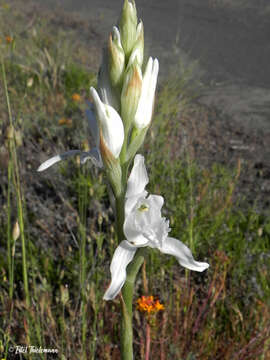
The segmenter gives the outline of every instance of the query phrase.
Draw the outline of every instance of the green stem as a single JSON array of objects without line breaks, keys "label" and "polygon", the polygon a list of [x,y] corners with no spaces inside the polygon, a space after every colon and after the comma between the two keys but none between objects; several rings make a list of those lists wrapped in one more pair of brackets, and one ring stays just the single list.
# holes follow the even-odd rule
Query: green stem
[{"label": "green stem", "polygon": [[[122,302],[122,311],[121,334],[121,360],[133,360],[133,338],[132,315],[133,315],[132,308],[134,288],[135,279],[140,268],[144,261],[146,250],[145,248],[140,248],[137,252],[133,260],[127,268],[127,274],[126,281],[122,289],[122,294],[121,298]],[[126,142],[124,145],[124,151],[122,148],[121,169],[121,186],[116,186],[122,190],[117,193],[115,191],[115,201],[117,229],[118,243],[119,243],[125,239],[123,228],[125,217],[125,197],[127,185],[127,176],[131,158],[126,162]]]},{"label": "green stem", "polygon": [[194,253],[194,238],[193,234],[194,222],[194,210],[193,191],[193,185],[192,168],[192,164],[189,153],[187,148],[187,156],[188,168],[187,168],[189,184],[189,188],[190,206],[190,213],[189,232],[189,246],[192,253]]},{"label": "green stem", "polygon": [[132,308],[134,288],[135,280],[138,272],[145,259],[146,252],[146,248],[142,248],[137,251],[134,259],[127,269],[127,276],[125,284],[122,289],[122,312],[121,335],[121,360],[133,360],[133,334],[132,319],[133,313]]},{"label": "green stem", "polygon": [[116,199],[116,215],[117,231],[118,243],[120,243],[125,237],[123,232],[124,216],[125,216],[124,211],[124,201],[125,199],[123,195],[121,195],[117,198]]},{"label": "green stem", "polygon": [[[12,171],[13,180],[16,191],[18,211],[18,217],[22,247],[22,256],[23,276],[24,288],[26,300],[26,304],[29,309],[30,303],[30,298],[28,284],[28,278],[26,256],[26,249],[25,238],[24,225],[22,197],[20,183],[19,171],[17,157],[16,147],[16,143],[13,134],[13,137],[10,142],[9,150],[10,150],[11,161],[14,167],[14,171]],[[5,66],[3,57],[1,57],[1,64],[4,89],[6,100],[10,125],[13,130],[13,123],[10,103],[7,85]]]},{"label": "green stem", "polygon": [[128,164],[123,164],[121,167],[121,190],[118,195],[116,195],[115,199],[116,203],[115,204],[116,212],[117,232],[118,239],[118,243],[125,239],[124,233],[123,232],[123,228],[125,217],[125,196],[126,192],[127,182]]},{"label": "green stem", "polygon": [[[87,194],[88,187],[86,186],[84,182],[79,182],[78,194],[79,206],[79,214],[78,221],[79,225],[80,241],[80,281],[81,303],[81,312],[82,316],[81,329],[82,353],[82,359],[87,359],[86,350],[86,345],[87,323],[86,313],[87,314],[86,308],[87,306],[86,295],[86,268],[87,264],[86,253],[86,213],[87,203],[88,199]],[[82,175],[84,177],[86,176],[84,172],[80,173],[79,171],[79,179]]]},{"label": "green stem", "polygon": [[12,248],[14,241],[12,241],[11,228],[11,193],[12,169],[12,165],[11,161],[9,161],[8,168],[8,188],[7,209],[7,237],[8,243],[7,241],[8,253],[8,259],[9,279],[9,296],[11,300],[13,296],[14,276],[13,268],[12,264],[13,260],[12,252]]}]

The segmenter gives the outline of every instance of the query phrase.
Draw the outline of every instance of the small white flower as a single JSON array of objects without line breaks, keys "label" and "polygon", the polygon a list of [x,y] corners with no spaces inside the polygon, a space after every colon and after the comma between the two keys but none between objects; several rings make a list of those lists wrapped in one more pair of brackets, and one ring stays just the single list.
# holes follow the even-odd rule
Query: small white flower
[{"label": "small white flower", "polygon": [[142,88],[140,98],[134,120],[134,124],[138,129],[142,129],[149,125],[151,121],[153,111],[155,94],[157,79],[159,68],[159,64],[157,59],[153,60],[150,56],[143,77]]},{"label": "small white flower", "polygon": [[95,115],[90,107],[86,112],[86,117],[87,115],[90,130],[95,142],[95,147],[88,152],[84,152],[80,150],[71,150],[66,152],[62,154],[57,155],[47,160],[41,164],[37,170],[39,172],[43,171],[55,164],[72,156],[80,155],[81,163],[84,164],[89,158],[93,163],[94,165],[101,168],[103,164],[99,148],[100,140],[99,129]]},{"label": "small white flower", "polygon": [[121,242],[114,253],[110,269],[112,278],[111,283],[104,296],[104,300],[110,300],[115,298],[120,291],[126,280],[126,268],[133,258],[136,252],[137,248],[147,246],[158,249],[163,253],[175,256],[179,263],[183,266],[189,269],[201,272],[209,267],[209,263],[195,261],[189,248],[179,240],[168,236],[170,230],[169,225],[169,221],[162,217],[161,211],[164,201],[163,196],[153,195],[148,195],[144,188],[148,182],[148,177],[144,162],[144,157],[137,154],[134,160],[134,165],[129,178],[126,196],[125,211],[124,233],[127,239]]},{"label": "small white flower", "polygon": [[[111,106],[103,103],[95,89],[91,87],[90,90],[94,100],[94,104],[96,112],[96,117],[91,107],[85,112],[88,119],[90,130],[95,142],[96,146],[88,152],[84,152],[80,150],[71,150],[59,155],[57,155],[49,159],[40,165],[37,171],[42,172],[58,162],[75,155],[80,155],[81,163],[84,164],[89,159],[98,167],[102,167],[103,163],[101,153],[108,155],[108,153],[115,158],[119,157],[124,139],[124,130],[121,118],[115,109]],[[102,145],[104,149],[101,149]]]},{"label": "small white flower", "polygon": [[102,140],[102,144],[99,145],[103,147],[103,142],[106,149],[101,149],[106,151],[107,153],[107,149],[112,154],[114,158],[118,158],[121,151],[124,139],[124,128],[121,117],[115,109],[111,106],[102,102],[96,90],[91,86],[90,91],[92,96],[93,96],[96,114],[98,120],[100,132],[100,140]]}]

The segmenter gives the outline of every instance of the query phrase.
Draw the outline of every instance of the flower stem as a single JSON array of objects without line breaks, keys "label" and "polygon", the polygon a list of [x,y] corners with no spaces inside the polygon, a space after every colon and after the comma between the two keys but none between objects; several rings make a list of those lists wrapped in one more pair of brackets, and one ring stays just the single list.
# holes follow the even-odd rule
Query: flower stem
[{"label": "flower stem", "polygon": [[146,329],[146,345],[145,360],[149,360],[150,358],[150,352],[151,336],[151,330],[149,322],[147,320]]},{"label": "flower stem", "polygon": [[137,252],[132,263],[128,266],[127,271],[127,276],[125,284],[122,289],[122,313],[121,336],[121,360],[133,360],[133,338],[132,317],[133,313],[132,308],[133,296],[135,280],[138,272],[145,259],[146,252],[146,248],[140,248]]},{"label": "flower stem", "polygon": [[[135,280],[138,272],[140,268],[144,261],[146,253],[146,248],[140,248],[137,252],[133,260],[129,265],[127,269],[127,274],[126,281],[122,289],[122,294],[121,298],[122,306],[121,339],[121,360],[133,360],[133,336],[132,317],[133,313],[132,308],[133,297]],[[129,161],[128,163],[122,164],[121,170],[122,176],[121,191],[115,197],[116,219],[117,224],[117,228],[118,244],[125,239],[123,228],[125,216],[125,196],[127,184],[127,174],[129,165]]]}]

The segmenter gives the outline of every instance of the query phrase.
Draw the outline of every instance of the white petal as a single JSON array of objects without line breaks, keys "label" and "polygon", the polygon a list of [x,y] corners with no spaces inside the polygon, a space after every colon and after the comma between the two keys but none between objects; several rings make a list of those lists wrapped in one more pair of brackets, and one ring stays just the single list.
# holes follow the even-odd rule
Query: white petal
[{"label": "white petal", "polygon": [[128,180],[127,185],[126,197],[132,197],[141,194],[144,190],[146,185],[148,184],[149,180],[146,168],[144,162],[144,158],[141,154],[137,154],[134,159],[134,164]]},{"label": "white petal", "polygon": [[174,238],[168,237],[163,243],[160,249],[161,252],[175,256],[180,264],[186,268],[196,271],[201,272],[208,268],[209,264],[208,263],[195,261],[189,248],[179,240],[178,240]]},{"label": "white petal", "polygon": [[90,91],[93,97],[96,111],[99,122],[99,125],[102,131],[102,135],[105,143],[108,148],[115,158],[119,157],[122,147],[124,139],[124,129],[121,117],[118,113],[112,106],[105,104],[101,101],[99,96],[95,89],[91,86]]},{"label": "white petal", "polygon": [[[159,69],[159,64],[158,59],[155,59],[154,62],[153,68],[151,76],[151,88],[150,92],[154,98],[154,96],[156,88],[157,80]],[[153,103],[153,98],[152,101]]]},{"label": "white petal", "polygon": [[134,212],[132,212],[125,220],[123,228],[124,232],[125,235],[128,241],[133,245],[137,247],[143,247],[148,245],[149,241],[149,239],[145,237],[140,226],[138,226],[136,216]]},{"label": "white petal", "polygon": [[121,117],[119,115],[116,110],[112,107],[108,105],[104,105],[106,106],[106,110],[107,116],[104,120],[101,125],[102,129],[102,134],[105,142],[108,148],[114,156],[116,158],[118,158],[120,154],[124,140],[124,129]]},{"label": "white petal", "polygon": [[79,150],[71,150],[69,151],[59,155],[57,155],[47,160],[41,164],[37,170],[39,172],[43,171],[47,169],[58,162],[66,159],[67,158],[81,153],[81,151]]},{"label": "white petal", "polygon": [[152,116],[154,102],[155,92],[159,67],[157,59],[153,60],[150,56],[144,73],[143,80],[141,95],[138,106],[137,111],[134,118],[134,122],[137,128],[142,129],[150,124]]},{"label": "white petal", "polygon": [[140,20],[137,26],[136,31],[136,41],[137,41],[141,34],[141,33],[144,29],[143,30],[143,25],[142,20]]},{"label": "white petal", "polygon": [[85,164],[87,160],[89,160],[90,159],[93,163],[94,165],[100,168],[104,167],[103,166],[103,164],[101,156],[99,149],[95,147],[96,148],[91,149],[90,152],[82,152],[80,159],[81,163],[81,164]]},{"label": "white petal", "polygon": [[147,199],[147,203],[149,204],[150,208],[155,210],[156,217],[160,218],[161,216],[161,209],[163,206],[164,202],[164,198],[162,196],[158,195],[149,195]]},{"label": "white petal", "polygon": [[116,39],[117,43],[117,45],[121,48],[122,48],[121,39],[121,37],[119,29],[115,26],[113,26],[113,32],[112,30],[113,36],[113,38]]},{"label": "white petal", "polygon": [[111,277],[111,283],[109,287],[105,293],[103,299],[106,300],[112,300],[117,296],[125,282],[126,278],[126,269],[128,265],[132,260],[135,254],[137,249],[133,246],[128,243],[128,241],[124,240],[119,245],[116,249],[114,253],[110,267]]}]

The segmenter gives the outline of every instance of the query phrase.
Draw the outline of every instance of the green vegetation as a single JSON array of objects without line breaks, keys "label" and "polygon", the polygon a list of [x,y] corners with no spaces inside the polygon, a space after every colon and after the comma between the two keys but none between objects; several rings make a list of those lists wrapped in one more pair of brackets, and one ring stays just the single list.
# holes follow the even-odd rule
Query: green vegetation
[{"label": "green vegetation", "polygon": [[[9,347],[19,345],[59,350],[58,359],[119,359],[118,339],[120,299],[110,302],[103,302],[102,297],[109,282],[109,265],[115,246],[115,237],[113,213],[109,206],[108,196],[101,172],[87,164],[82,168],[76,159],[57,165],[41,175],[35,171],[39,164],[50,156],[68,149],[91,147],[91,142],[84,113],[89,86],[95,84],[95,69],[91,70],[80,63],[80,59],[69,55],[71,46],[64,34],[52,29],[50,24],[40,22],[31,26],[21,34],[23,15],[2,6],[0,14],[1,61],[0,148],[1,181],[0,188],[1,219],[0,238],[0,309],[0,356],[9,360]],[[157,252],[151,251],[136,287],[136,295],[155,295],[164,305],[166,310],[151,317],[151,359],[185,360],[231,359],[269,359],[270,353],[270,282],[266,272],[270,265],[270,218],[257,212],[236,196],[235,189],[242,169],[240,162],[234,170],[220,164],[204,167],[193,155],[193,151],[182,131],[183,121],[189,121],[187,109],[192,106],[193,90],[189,87],[191,67],[181,73],[181,80],[175,79],[161,85],[158,95],[156,113],[144,147],[150,179],[149,192],[163,195],[166,200],[165,216],[170,219],[172,235],[186,242],[198,260],[207,259],[211,266],[205,274],[191,273],[181,268],[172,257],[162,256]],[[135,349],[136,359],[144,358],[147,317],[135,310]],[[24,354],[24,359],[50,359],[44,354]],[[18,235],[17,220],[20,230]]]}]

